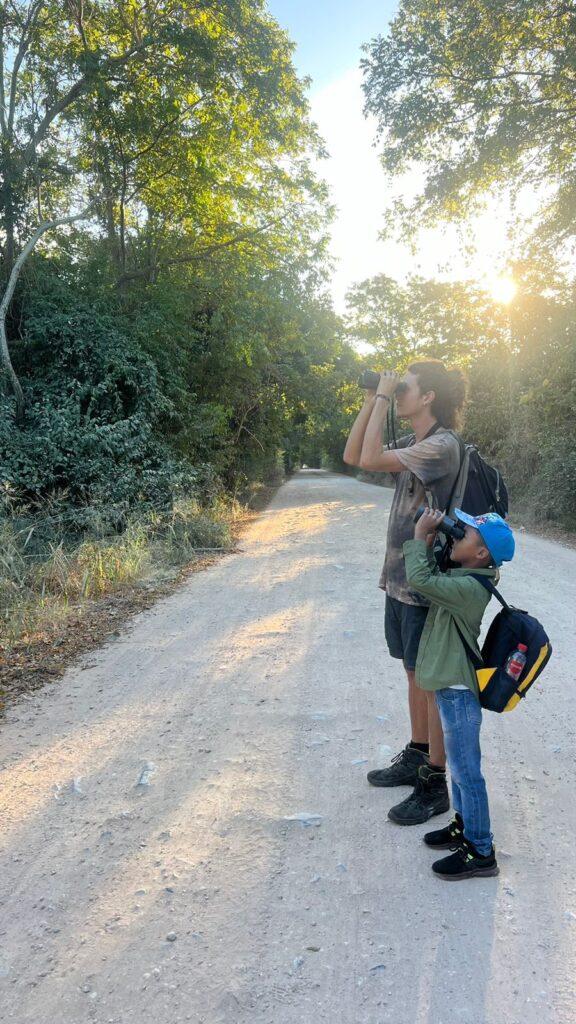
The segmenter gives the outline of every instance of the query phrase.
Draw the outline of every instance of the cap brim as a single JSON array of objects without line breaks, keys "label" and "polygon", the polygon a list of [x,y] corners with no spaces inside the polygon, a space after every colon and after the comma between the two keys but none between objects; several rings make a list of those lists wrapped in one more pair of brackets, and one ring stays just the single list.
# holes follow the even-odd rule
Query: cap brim
[{"label": "cap brim", "polygon": [[477,529],[477,526],[475,517],[459,509],[455,509],[454,513],[457,519]]}]

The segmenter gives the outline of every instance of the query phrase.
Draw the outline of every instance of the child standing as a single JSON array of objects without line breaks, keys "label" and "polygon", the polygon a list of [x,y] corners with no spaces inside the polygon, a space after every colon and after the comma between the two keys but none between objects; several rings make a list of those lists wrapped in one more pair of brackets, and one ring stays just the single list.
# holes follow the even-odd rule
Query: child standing
[{"label": "child standing", "polygon": [[434,691],[443,729],[447,758],[452,780],[452,794],[455,817],[447,827],[424,835],[424,843],[435,849],[455,848],[453,854],[433,863],[432,870],[441,878],[451,880],[499,874],[491,830],[486,786],[481,770],[480,730],[482,717],[476,673],[457,628],[479,656],[478,641],[482,618],[491,595],[471,573],[497,579],[497,567],[513,558],[515,547],[513,533],[504,520],[494,513],[473,517],[459,510],[454,514],[465,527],[465,536],[453,542],[451,559],[461,566],[441,574],[436,565],[432,549],[436,531],[444,520],[444,513],[427,509],[416,523],[414,539],[403,543],[407,583],[431,602],[419,647],[416,668],[416,683],[423,690]]}]

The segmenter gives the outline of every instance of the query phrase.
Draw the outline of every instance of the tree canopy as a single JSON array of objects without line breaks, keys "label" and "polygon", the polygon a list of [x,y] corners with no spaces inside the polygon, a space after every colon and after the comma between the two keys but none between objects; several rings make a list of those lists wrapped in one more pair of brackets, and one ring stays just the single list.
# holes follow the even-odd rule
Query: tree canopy
[{"label": "tree canopy", "polygon": [[320,226],[319,209],[327,196],[310,171],[309,156],[322,148],[309,117],[305,91],[291,64],[291,44],[259,0],[193,0],[147,4],[64,2],[14,2],[4,5],[0,17],[1,96],[1,156],[5,182],[0,195],[0,223],[5,233],[3,264],[8,271],[35,223],[89,205],[108,241],[118,280],[155,273],[163,266],[206,257],[238,241],[284,249],[298,222],[301,252]]},{"label": "tree canopy", "polygon": [[[329,270],[325,239],[331,214],[326,187],[312,167],[324,149],[309,115],[306,87],[291,64],[293,45],[259,0],[191,0],[127,3],[123,0],[10,0],[0,11],[0,162],[4,181],[0,190],[0,276],[4,285],[1,322],[6,400],[0,415],[1,461],[11,492],[36,500],[58,491],[77,504],[105,496],[109,466],[123,467],[123,480],[115,472],[109,498],[122,506],[170,498],[180,487],[215,480],[228,487],[263,473],[283,448],[294,461],[310,443],[310,425],[333,383],[338,358],[348,375],[357,371],[323,291]],[[327,430],[334,448],[343,441]]]},{"label": "tree canopy", "polygon": [[466,365],[483,352],[501,340],[506,331],[506,321],[501,308],[492,302],[486,292],[468,282],[441,282],[412,275],[403,284],[385,275],[378,275],[354,286],[347,295],[347,328],[350,338],[373,346],[375,358],[383,365],[402,369],[416,358],[437,358]]},{"label": "tree canopy", "polygon": [[554,247],[571,240],[576,232],[574,170],[576,159],[576,9],[564,0],[543,0],[537,4],[523,0],[471,0],[464,5],[456,0],[403,0],[389,34],[370,41],[364,61],[366,110],[376,117],[383,146],[383,160],[386,170],[395,176],[417,163],[425,182],[415,201],[397,207],[405,225],[413,227],[424,219],[461,218],[473,212],[492,189],[505,188],[515,195],[525,188],[538,190],[543,200],[539,226],[541,240],[553,240]]}]

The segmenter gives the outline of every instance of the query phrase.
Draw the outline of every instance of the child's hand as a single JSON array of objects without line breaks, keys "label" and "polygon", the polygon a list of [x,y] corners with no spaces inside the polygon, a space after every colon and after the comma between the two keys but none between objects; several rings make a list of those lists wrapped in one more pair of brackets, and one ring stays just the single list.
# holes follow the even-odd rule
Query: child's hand
[{"label": "child's hand", "polygon": [[415,526],[415,530],[414,535],[415,539],[421,539],[426,541],[428,547],[432,546],[435,538],[435,534],[445,517],[445,513],[437,510],[426,509],[421,516]]}]

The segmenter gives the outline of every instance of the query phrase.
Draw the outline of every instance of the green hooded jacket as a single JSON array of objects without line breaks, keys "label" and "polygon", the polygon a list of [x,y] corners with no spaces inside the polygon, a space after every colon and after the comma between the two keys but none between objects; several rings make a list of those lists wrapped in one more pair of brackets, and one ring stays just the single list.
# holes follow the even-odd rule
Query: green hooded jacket
[{"label": "green hooded jacket", "polygon": [[478,696],[479,692],[475,670],[456,627],[456,623],[472,648],[479,654],[478,641],[483,615],[490,598],[489,592],[469,575],[473,572],[496,581],[499,572],[493,568],[455,568],[441,574],[436,564],[433,554],[424,540],[412,539],[403,544],[407,583],[431,602],[419,646],[416,667],[416,683],[422,690],[433,691],[454,685],[465,685]]}]

